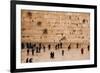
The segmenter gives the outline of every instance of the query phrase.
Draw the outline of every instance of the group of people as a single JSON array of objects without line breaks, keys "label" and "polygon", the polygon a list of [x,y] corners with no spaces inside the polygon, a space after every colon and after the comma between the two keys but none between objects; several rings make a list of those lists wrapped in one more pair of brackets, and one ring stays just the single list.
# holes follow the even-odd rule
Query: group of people
[{"label": "group of people", "polygon": [[33,61],[32,62],[33,58],[27,58],[26,61],[26,63],[32,63]]},{"label": "group of people", "polygon": [[24,43],[22,41],[21,45],[22,47],[21,48],[23,49],[27,48],[27,54],[28,56],[31,49],[32,55],[34,55],[35,51],[37,53],[41,53],[42,49],[45,53],[45,47],[42,43],[38,43],[38,46],[35,42],[34,44],[30,42]]},{"label": "group of people", "polygon": [[[23,49],[27,48],[27,55],[28,57],[31,51],[31,53],[34,57],[35,53],[39,53],[44,52],[47,50],[51,50],[52,46],[51,48],[51,44],[49,44],[46,46],[42,43],[34,43],[34,44],[30,42],[23,43],[22,41],[21,46],[22,50]],[[62,49],[63,47],[63,43],[61,42],[59,43],[57,43],[54,48],[56,49],[54,50],[58,50],[61,49],[61,55],[64,56],[65,52],[66,51]],[[49,53],[51,59],[54,59],[55,57],[55,52],[54,51],[50,51],[50,55]],[[28,62],[31,63],[33,59],[31,58],[27,58],[26,61],[27,64]],[[81,50],[81,54],[84,54],[84,48],[81,48],[80,52]],[[71,48],[71,44],[70,43],[68,47],[67,47],[69,51]],[[76,47],[77,48],[79,48],[79,44],[77,42]],[[88,45],[87,47],[89,52],[90,46]]]},{"label": "group of people", "polygon": [[[34,43],[34,44],[30,42],[23,43],[22,41],[21,46],[22,50],[23,49],[27,48],[27,54],[28,56],[31,49],[32,55],[34,55],[34,53],[41,53],[41,51],[45,51],[44,52],[48,49],[49,50],[51,50],[51,44],[48,44],[46,48],[45,45],[41,43]],[[57,50],[61,48],[62,48],[62,43],[61,42],[55,45],[55,50]]]},{"label": "group of people", "polygon": [[[54,51],[51,51],[50,54],[50,58],[53,59],[55,58],[55,54]],[[62,56],[64,56],[64,50],[60,51],[62,52]]]}]

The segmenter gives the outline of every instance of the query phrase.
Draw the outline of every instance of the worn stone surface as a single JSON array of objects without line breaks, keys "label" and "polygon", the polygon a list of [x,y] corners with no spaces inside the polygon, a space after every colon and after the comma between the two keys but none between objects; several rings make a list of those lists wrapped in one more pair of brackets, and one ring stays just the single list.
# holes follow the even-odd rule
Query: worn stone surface
[{"label": "worn stone surface", "polygon": [[[43,48],[40,53],[36,53],[36,51],[33,57],[32,53],[32,49],[31,48],[28,56],[27,54],[27,48],[22,49],[21,54],[21,62],[24,63],[26,62],[26,58],[32,58],[32,62],[39,62],[52,61],[56,61],[73,60],[79,60],[88,59],[90,58],[90,54],[89,47],[88,47],[90,44],[90,15],[89,13],[75,12],[60,12],[46,11],[22,10],[21,13],[21,41],[25,43],[27,42],[31,42],[32,44],[36,43],[38,48],[39,45],[37,44],[42,43],[42,49],[44,45],[45,47],[45,51],[44,53]],[[55,47],[55,46],[60,43],[62,43],[62,47],[61,47],[56,50]],[[50,57],[50,53],[53,52],[54,52],[54,57],[52,60]],[[49,43],[51,46],[49,50],[48,51],[48,47]],[[64,56],[62,56],[62,50],[64,50]],[[70,49],[68,48],[69,46],[70,44]],[[78,46],[77,44],[78,42]],[[83,48],[83,52],[82,50]]]}]

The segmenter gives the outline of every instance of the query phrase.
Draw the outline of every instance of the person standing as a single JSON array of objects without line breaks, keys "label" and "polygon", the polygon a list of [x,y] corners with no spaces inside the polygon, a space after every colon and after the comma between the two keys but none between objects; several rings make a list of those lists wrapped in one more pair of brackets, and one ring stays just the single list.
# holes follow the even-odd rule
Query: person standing
[{"label": "person standing", "polygon": [[84,54],[84,50],[85,49],[81,48],[81,54]]},{"label": "person standing", "polygon": [[50,54],[50,58],[53,59],[54,57],[54,52],[51,52]]},{"label": "person standing", "polygon": [[50,57],[52,60],[52,52],[50,52]]},{"label": "person standing", "polygon": [[62,56],[64,56],[64,50],[62,50]]},{"label": "person standing", "polygon": [[49,43],[48,47],[49,51],[51,49],[51,45]]},{"label": "person standing", "polygon": [[78,49],[79,45],[79,44],[77,43],[76,45]]},{"label": "person standing", "polygon": [[45,46],[43,46],[43,50],[45,53]]},{"label": "person standing", "polygon": [[59,48],[59,44],[56,44],[55,46],[55,50],[58,50]]},{"label": "person standing", "polygon": [[58,47],[56,46],[58,45],[55,45],[55,49],[56,51]]},{"label": "person standing", "polygon": [[25,45],[22,41],[21,45],[21,49],[24,49],[25,47]]},{"label": "person standing", "polygon": [[33,47],[36,47],[36,43],[35,44],[34,42]]},{"label": "person standing", "polygon": [[90,50],[90,46],[88,44],[88,52]]},{"label": "person standing", "polygon": [[26,60],[26,63],[28,63],[28,57]]},{"label": "person standing", "polygon": [[26,48],[29,49],[30,47],[28,46],[30,46],[28,42],[26,44]]},{"label": "person standing", "polygon": [[60,42],[59,46],[60,44],[60,48],[62,48],[62,42]]},{"label": "person standing", "polygon": [[52,56],[53,60],[54,59],[54,55],[55,55],[53,51]]},{"label": "person standing", "polygon": [[71,49],[71,45],[69,45],[68,48],[69,51]]},{"label": "person standing", "polygon": [[32,54],[34,57],[34,49],[32,49]]},{"label": "person standing", "polygon": [[29,49],[27,49],[27,55],[29,55]]},{"label": "person standing", "polygon": [[42,52],[41,51],[41,47],[38,47],[38,53]]},{"label": "person standing", "polygon": [[42,49],[41,43],[39,43],[39,53],[41,53],[41,47]]},{"label": "person standing", "polygon": [[60,44],[58,42],[58,50],[60,48]]},{"label": "person standing", "polygon": [[36,47],[36,53],[39,53],[39,49],[40,48]]},{"label": "person standing", "polygon": [[54,52],[51,52],[50,54],[50,58],[53,59],[54,59]]}]

